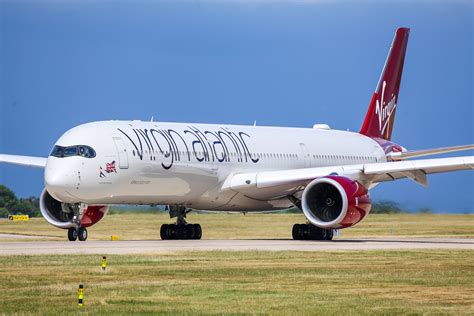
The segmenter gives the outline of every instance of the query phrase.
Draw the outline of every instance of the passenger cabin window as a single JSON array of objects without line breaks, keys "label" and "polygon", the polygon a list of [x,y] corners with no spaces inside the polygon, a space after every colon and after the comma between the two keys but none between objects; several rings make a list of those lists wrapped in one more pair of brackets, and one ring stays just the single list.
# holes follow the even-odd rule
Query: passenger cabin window
[{"label": "passenger cabin window", "polygon": [[56,157],[61,158],[75,156],[81,156],[87,158],[93,158],[97,155],[96,154],[95,150],[91,147],[86,145],[78,145],[63,147],[65,146],[58,146],[56,145],[51,152],[50,155]]}]

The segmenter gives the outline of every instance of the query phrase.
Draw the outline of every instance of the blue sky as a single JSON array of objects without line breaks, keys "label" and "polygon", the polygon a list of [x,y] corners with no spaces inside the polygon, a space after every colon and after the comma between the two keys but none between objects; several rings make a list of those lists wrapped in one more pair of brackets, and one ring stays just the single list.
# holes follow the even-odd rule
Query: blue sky
[{"label": "blue sky", "polygon": [[[73,126],[94,120],[133,119],[192,122],[250,124],[309,127],[316,123],[329,123],[333,128],[359,131],[395,30],[400,25],[411,29],[393,136],[393,140],[410,149],[418,149],[474,143],[473,117],[473,3],[469,1],[372,1],[350,2],[313,1],[5,1],[0,1],[0,153],[46,156],[59,136]],[[382,185],[372,190],[373,199],[392,199],[409,208],[430,207],[437,211],[474,212],[474,172],[466,172],[430,176],[431,188],[425,189],[407,180]],[[39,195],[43,187],[42,170],[1,165],[0,182],[10,187],[20,196]]]}]

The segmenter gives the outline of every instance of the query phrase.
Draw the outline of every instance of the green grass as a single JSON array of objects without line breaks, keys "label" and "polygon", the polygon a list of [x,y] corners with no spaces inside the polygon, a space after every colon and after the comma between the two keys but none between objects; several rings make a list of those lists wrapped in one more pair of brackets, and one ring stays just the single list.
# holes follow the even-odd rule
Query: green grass
[{"label": "green grass", "polygon": [[[474,251],[423,250],[414,251],[265,252],[198,252],[157,255],[121,255],[108,257],[108,268],[104,274],[100,269],[101,256],[82,255],[56,256],[12,256],[0,257],[0,313],[25,313],[52,314],[79,313],[123,315],[132,313],[151,314],[314,314],[337,315],[380,314],[474,314]],[[85,283],[85,307],[77,307],[77,288],[79,283]]]},{"label": "green grass", "polygon": [[[0,256],[0,314],[93,314],[126,315],[131,313],[150,314],[293,314],[355,315],[364,314],[474,314],[474,250],[412,250],[408,251],[249,252],[187,252],[158,255],[109,255],[107,273],[100,270],[101,255],[11,256]],[[393,215],[372,215],[355,227],[342,231],[342,238],[356,238],[385,236],[456,237],[474,237],[474,215],[397,214]],[[206,239],[271,238],[290,238],[291,225],[304,222],[303,214],[246,214],[191,214],[188,221],[201,223]],[[159,226],[171,220],[164,213],[152,214],[121,214],[111,215],[89,229],[90,239],[107,240],[114,234],[123,239],[159,239]],[[54,240],[65,240],[65,231],[52,227],[42,219],[33,219],[29,222],[0,221],[0,233],[16,233],[43,236],[52,236]],[[79,283],[84,283],[86,289],[85,306],[78,309],[76,292]]]},{"label": "green grass", "polygon": [[[373,214],[354,227],[340,231],[342,238],[355,238],[381,236],[466,237],[474,237],[474,214],[466,215],[457,214],[451,215],[423,214],[401,214],[385,215]],[[236,214],[196,214],[190,213],[188,217],[188,221],[201,224],[203,228],[203,239],[212,239],[291,238],[291,229],[293,224],[306,222],[303,214]],[[139,213],[110,214],[97,224],[89,228],[89,239],[94,240],[110,240],[110,235],[117,235],[121,240],[160,239],[159,233],[160,225],[164,223],[172,223],[168,215],[163,213],[147,214]],[[65,240],[66,231],[51,226],[43,218],[34,218],[27,222],[10,222],[6,220],[0,220],[0,233],[11,233],[53,237],[53,240]],[[4,239],[1,241],[15,241],[16,239]]]}]

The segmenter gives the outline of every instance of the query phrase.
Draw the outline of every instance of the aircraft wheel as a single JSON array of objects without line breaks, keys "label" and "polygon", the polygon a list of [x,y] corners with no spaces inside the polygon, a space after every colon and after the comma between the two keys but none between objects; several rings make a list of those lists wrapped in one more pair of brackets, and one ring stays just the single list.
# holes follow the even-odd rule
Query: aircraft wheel
[{"label": "aircraft wheel", "polygon": [[76,229],[74,228],[69,228],[68,231],[68,237],[69,241],[76,241],[78,237],[78,234]]},{"label": "aircraft wheel", "polygon": [[202,235],[202,229],[200,224],[195,224],[193,225],[194,227],[194,233],[195,231],[194,239],[199,239],[197,240],[201,239]]},{"label": "aircraft wheel", "polygon": [[332,240],[334,234],[332,229],[325,229],[314,226],[310,224],[294,224],[292,230],[292,236],[294,240]]},{"label": "aircraft wheel", "polygon": [[166,240],[169,239],[167,232],[168,232],[168,226],[170,225],[166,224],[162,224],[164,225],[161,225],[160,232],[160,236],[162,240]]},{"label": "aircraft wheel", "polygon": [[185,225],[180,225],[176,227],[177,231],[177,239],[182,240],[189,239],[188,236],[188,231]]},{"label": "aircraft wheel", "polygon": [[188,239],[195,239],[195,229],[193,224],[189,224],[185,226],[186,235]]},{"label": "aircraft wheel", "polygon": [[292,236],[294,240],[302,240],[302,233],[301,224],[294,224],[292,230]]},{"label": "aircraft wheel", "polygon": [[202,235],[202,230],[200,224],[188,224],[184,225],[168,224],[163,224],[160,229],[160,236],[162,240],[178,240],[197,239],[201,239]]},{"label": "aircraft wheel", "polygon": [[171,224],[169,225],[167,225],[166,233],[167,235],[167,239],[171,240],[176,239],[176,232],[175,225]]},{"label": "aircraft wheel", "polygon": [[331,229],[326,229],[325,232],[324,236],[325,238],[323,239],[330,241],[332,240],[334,235],[334,231]]},{"label": "aircraft wheel", "polygon": [[87,229],[84,227],[80,227],[77,232],[77,236],[80,241],[84,241],[87,240],[88,234]]},{"label": "aircraft wheel", "polygon": [[312,225],[310,224],[305,225],[307,226],[306,229],[308,230],[308,234],[309,240],[325,240],[325,235],[326,230]]},{"label": "aircraft wheel", "polygon": [[315,237],[315,235],[312,228],[313,227],[308,224],[301,224],[301,228],[303,240],[313,240]]}]

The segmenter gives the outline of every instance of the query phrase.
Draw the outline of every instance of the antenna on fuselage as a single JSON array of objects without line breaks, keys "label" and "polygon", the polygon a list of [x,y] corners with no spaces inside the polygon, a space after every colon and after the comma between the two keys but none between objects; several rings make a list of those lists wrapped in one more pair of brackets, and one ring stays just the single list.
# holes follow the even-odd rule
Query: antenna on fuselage
[{"label": "antenna on fuselage", "polygon": [[256,126],[257,125],[257,121],[255,119],[253,126]]},{"label": "antenna on fuselage", "polygon": [[151,118],[150,122],[153,122],[154,116],[151,116]]}]

